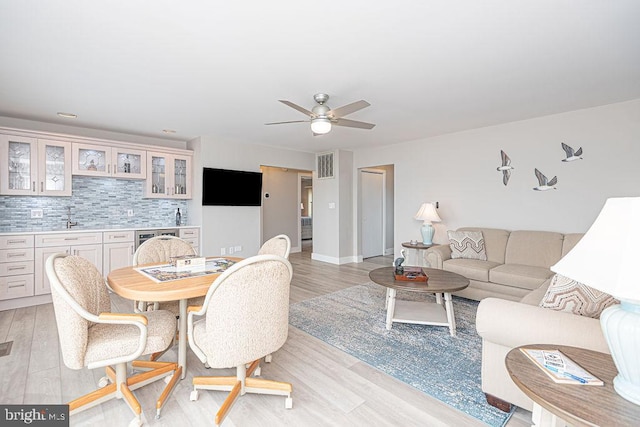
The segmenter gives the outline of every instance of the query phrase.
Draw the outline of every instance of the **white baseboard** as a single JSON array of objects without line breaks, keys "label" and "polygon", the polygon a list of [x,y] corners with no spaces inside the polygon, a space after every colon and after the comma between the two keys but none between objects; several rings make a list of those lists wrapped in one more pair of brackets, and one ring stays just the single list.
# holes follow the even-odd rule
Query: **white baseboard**
[{"label": "white baseboard", "polygon": [[394,253],[394,248],[392,247],[393,248],[388,248],[384,250],[384,254],[385,256],[389,255],[393,255]]},{"label": "white baseboard", "polygon": [[302,249],[299,247],[293,247],[290,249],[290,253],[297,253],[301,252]]},{"label": "white baseboard", "polygon": [[345,257],[337,258],[315,253],[312,253],[311,258],[314,260],[325,262],[333,264],[340,265],[349,263],[353,263],[362,262],[362,260],[358,261],[358,257],[356,256]]}]

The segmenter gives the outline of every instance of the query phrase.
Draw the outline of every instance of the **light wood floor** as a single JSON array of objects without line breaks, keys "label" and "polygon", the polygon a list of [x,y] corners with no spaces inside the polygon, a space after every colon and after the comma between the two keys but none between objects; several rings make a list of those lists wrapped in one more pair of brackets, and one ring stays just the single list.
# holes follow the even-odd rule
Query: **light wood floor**
[{"label": "light wood floor", "polygon": [[[262,378],[292,382],[294,389],[293,397],[294,407],[290,410],[284,409],[284,398],[276,396],[246,395],[240,398],[225,421],[225,426],[486,426],[480,422],[332,347],[291,326],[288,341],[273,357],[273,363],[263,364]],[[0,358],[0,404],[37,404],[66,402],[96,388],[98,379],[103,375],[103,370],[71,370],[64,366],[59,350],[57,332],[52,304],[0,312],[0,342],[13,341],[11,355]],[[193,354],[189,352],[187,377],[176,387],[159,420],[155,420],[155,403],[164,383],[151,384],[135,391],[146,416],[147,426],[204,426],[213,424],[214,415],[226,396],[225,392],[201,391],[198,402],[190,402],[191,378],[195,375],[235,375],[232,370],[207,370]],[[289,256],[295,271],[290,295],[293,303],[366,282],[369,271],[382,265],[391,265],[393,256],[371,258],[362,263],[337,266],[311,260],[309,250]],[[125,426],[133,417],[123,401],[113,400],[71,417],[71,426]],[[531,425],[531,412],[518,410],[509,422],[507,427],[521,427]],[[131,302],[112,295],[114,311],[130,311]],[[163,360],[177,360],[176,348],[163,355]]]}]

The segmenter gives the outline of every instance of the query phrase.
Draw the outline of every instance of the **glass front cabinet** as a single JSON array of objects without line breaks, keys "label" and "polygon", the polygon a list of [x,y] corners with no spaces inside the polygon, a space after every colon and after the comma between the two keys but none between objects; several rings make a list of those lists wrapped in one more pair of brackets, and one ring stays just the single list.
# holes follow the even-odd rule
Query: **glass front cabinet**
[{"label": "glass front cabinet", "polygon": [[99,176],[114,177],[132,179],[146,179],[146,151],[134,150],[134,149],[75,143],[73,145],[73,175]]},{"label": "glass front cabinet", "polygon": [[147,159],[149,175],[146,184],[146,197],[153,198],[164,198],[187,199],[191,199],[191,156],[184,156],[165,153],[147,152]]},{"label": "glass front cabinet", "polygon": [[72,189],[71,172],[71,142],[40,139],[0,134],[0,194],[11,195],[71,196]]}]

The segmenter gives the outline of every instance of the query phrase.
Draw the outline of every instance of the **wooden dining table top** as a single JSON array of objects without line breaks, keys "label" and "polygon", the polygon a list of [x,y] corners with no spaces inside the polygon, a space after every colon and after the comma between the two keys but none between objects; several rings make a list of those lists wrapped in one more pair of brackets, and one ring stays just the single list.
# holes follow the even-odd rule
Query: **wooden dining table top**
[{"label": "wooden dining table top", "polygon": [[[126,267],[114,270],[109,273],[107,277],[107,281],[112,290],[122,297],[133,300],[148,301],[172,301],[197,297],[206,295],[210,286],[222,272],[206,275],[184,278],[162,282],[157,282],[136,269],[154,266],[166,265],[168,263],[152,263],[150,264]],[[243,258],[232,257],[224,257],[227,259],[238,262]]]}]

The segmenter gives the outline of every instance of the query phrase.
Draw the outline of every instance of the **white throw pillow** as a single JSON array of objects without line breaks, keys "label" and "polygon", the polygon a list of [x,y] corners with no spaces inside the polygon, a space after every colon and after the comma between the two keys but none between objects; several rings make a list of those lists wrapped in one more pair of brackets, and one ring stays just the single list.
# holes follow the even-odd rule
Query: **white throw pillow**
[{"label": "white throw pillow", "polygon": [[614,304],[618,303],[618,300],[607,294],[564,276],[557,274],[552,279],[551,283],[539,305],[541,307],[575,314],[595,318],[599,318],[604,309]]},{"label": "white throw pillow", "polygon": [[481,231],[447,231],[448,237],[450,242],[451,254],[452,259],[458,258],[482,260],[486,261],[487,259],[484,239]]}]

